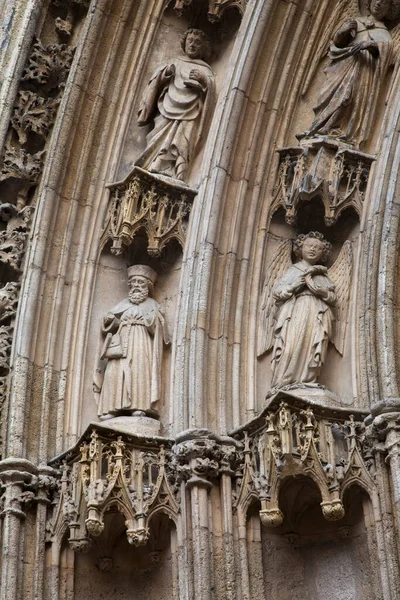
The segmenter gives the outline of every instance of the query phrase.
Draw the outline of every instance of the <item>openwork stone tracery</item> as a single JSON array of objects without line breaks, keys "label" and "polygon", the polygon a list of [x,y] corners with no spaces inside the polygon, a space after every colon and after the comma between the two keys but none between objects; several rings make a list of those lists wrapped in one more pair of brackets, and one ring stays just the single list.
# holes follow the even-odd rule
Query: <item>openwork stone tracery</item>
[{"label": "openwork stone tracery", "polygon": [[352,485],[359,485],[373,496],[377,494],[374,479],[375,468],[369,441],[366,437],[362,414],[356,415],[325,408],[312,407],[288,394],[280,393],[271,401],[264,418],[265,425],[259,417],[252,426],[254,431],[244,432],[244,466],[241,485],[238,495],[237,509],[246,512],[251,502],[256,499],[261,502],[260,520],[267,527],[278,527],[283,523],[284,516],[279,507],[279,491],[286,478],[302,476],[310,478],[317,486],[321,495],[321,509],[326,520],[335,521],[344,518],[343,494]]}]

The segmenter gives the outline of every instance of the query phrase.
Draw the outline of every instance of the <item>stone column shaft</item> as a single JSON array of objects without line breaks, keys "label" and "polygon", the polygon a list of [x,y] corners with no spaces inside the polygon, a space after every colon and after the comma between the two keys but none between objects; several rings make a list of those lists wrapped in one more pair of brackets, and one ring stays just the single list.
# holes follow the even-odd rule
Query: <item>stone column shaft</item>
[{"label": "stone column shaft", "polygon": [[196,596],[196,600],[209,600],[210,596],[211,580],[210,550],[209,527],[208,494],[211,484],[205,480],[199,479],[191,484],[191,501],[192,519],[193,541],[193,554],[194,588]]}]

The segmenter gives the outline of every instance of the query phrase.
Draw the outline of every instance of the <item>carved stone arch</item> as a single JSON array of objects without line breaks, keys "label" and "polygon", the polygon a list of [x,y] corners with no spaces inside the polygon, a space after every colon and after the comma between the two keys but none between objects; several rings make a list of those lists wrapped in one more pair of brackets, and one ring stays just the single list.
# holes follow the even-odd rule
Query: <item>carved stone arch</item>
[{"label": "carved stone arch", "polygon": [[[218,112],[217,126],[208,143],[209,160],[212,170],[201,186],[192,218],[190,241],[186,250],[185,266],[182,275],[182,307],[191,307],[178,327],[174,359],[177,373],[184,371],[186,375],[173,382],[173,394],[177,406],[185,408],[181,414],[181,427],[205,425],[223,430],[227,426],[237,426],[260,410],[256,398],[256,366],[254,349],[256,345],[257,306],[269,205],[278,162],[274,147],[284,145],[289,133],[293,110],[301,94],[302,69],[315,48],[312,43],[300,59],[306,39],[316,40],[328,22],[333,4],[319,3],[318,18],[310,22],[308,16],[316,10],[317,3],[311,1],[285,5],[284,27],[274,36],[270,30],[281,8],[277,1],[250,4],[234,49],[238,65],[224,88],[229,100]],[[380,215],[369,234],[364,233],[360,253],[360,272],[368,272],[370,276],[359,284],[363,307],[359,308],[366,327],[353,329],[363,357],[371,356],[372,363],[363,359],[354,368],[362,373],[356,401],[361,406],[367,393],[370,398],[379,397],[377,368],[366,369],[367,364],[379,365],[375,345],[369,342],[378,335],[375,322],[375,308],[381,323],[388,323],[381,334],[391,337],[392,309],[391,295],[380,284],[379,293],[390,300],[379,305],[375,283],[378,273],[376,246],[381,236],[383,223],[384,195],[379,190],[383,177],[378,178],[367,192],[364,203],[369,205],[367,220],[371,222],[377,209]],[[397,144],[396,119],[388,113],[385,129],[378,138],[385,148],[372,168],[370,180],[382,168],[387,187],[389,179],[388,159]],[[392,353],[382,352],[379,360],[387,362],[386,373],[393,372],[394,348]],[[270,34],[273,39],[275,65],[270,62],[271,54],[262,44]],[[386,222],[394,233],[398,217],[389,219],[389,210],[397,211],[392,200],[390,208],[386,208]],[[275,72],[278,57],[289,66],[285,74]],[[388,270],[381,260],[380,278],[382,282]],[[393,90],[390,106],[397,107],[398,103]],[[388,244],[384,241],[383,252],[390,256]],[[214,366],[211,371],[204,368],[206,363]],[[387,375],[388,390],[393,387]],[[242,148],[248,149],[243,160]],[[373,273],[366,267],[373,263]],[[215,145],[216,138],[225,141]],[[385,283],[393,291],[392,283]],[[266,105],[274,108],[267,112]],[[392,253],[390,263],[394,269]]]},{"label": "carved stone arch", "polygon": [[[55,124],[37,197],[37,206],[30,247],[27,253],[14,349],[7,453],[18,456],[29,446],[29,452],[40,460],[45,460],[75,442],[82,428],[80,417],[83,352],[85,348],[88,312],[93,301],[92,294],[102,224],[107,207],[107,191],[104,186],[113,179],[133,106],[133,95],[138,93],[138,85],[143,59],[157,31],[157,18],[164,8],[162,0],[151,3],[128,0],[101,0],[87,17],[64,93],[59,112],[60,117]],[[40,433],[29,429],[28,406],[31,414],[40,414]],[[35,379],[42,388],[42,398],[33,405],[31,399],[32,383]],[[57,423],[55,436],[49,433],[49,421]],[[18,397],[25,397],[25,407],[18,401]],[[130,110],[121,110],[124,103]],[[57,339],[63,341],[62,345],[55,344]],[[41,309],[46,303],[48,310]]]},{"label": "carved stone arch", "polygon": [[152,519],[158,514],[165,514],[169,519],[173,521],[174,525],[178,528],[179,522],[179,513],[175,511],[170,507],[166,505],[157,505],[149,511],[148,515],[147,520],[148,525],[150,525]]},{"label": "carved stone arch", "polygon": [[296,473],[283,474],[283,476],[276,479],[275,485],[271,485],[271,505],[278,508],[279,502],[279,496],[283,486],[290,479],[295,479],[297,475],[301,475],[311,480],[318,490],[321,497],[321,502],[331,502],[331,495],[325,479],[317,470],[309,469],[298,469]]},{"label": "carved stone arch", "polygon": [[105,513],[110,512],[111,508],[116,508],[118,512],[124,516],[127,520],[132,518],[133,516],[129,510],[126,502],[125,502],[120,498],[112,497],[107,500],[101,512],[101,517],[103,521]]},{"label": "carved stone arch", "polygon": [[[293,109],[301,93],[300,82],[310,48],[305,51],[307,40],[316,38],[328,20],[333,5],[308,1],[284,4],[271,0],[249,4],[234,49],[234,60],[238,63],[224,86],[228,101],[217,110],[214,130],[208,141],[207,167],[211,165],[209,176],[205,171],[192,216],[190,240],[185,253],[185,263],[182,275],[182,307],[190,307],[178,327],[174,359],[177,373],[186,373],[173,382],[173,395],[177,407],[183,407],[180,428],[202,426],[215,427],[219,430],[238,426],[258,413],[261,407],[256,395],[257,305],[269,208],[279,159],[274,149],[284,143],[291,121]],[[318,18],[314,21],[308,17],[318,7]],[[278,64],[288,65],[283,74]],[[273,30],[273,22],[283,24]],[[269,52],[272,43],[274,53]]]},{"label": "carved stone arch", "polygon": [[348,478],[343,482],[341,490],[341,499],[343,499],[346,493],[351,487],[356,486],[360,487],[368,496],[375,508],[379,499],[378,493],[376,487],[370,482],[364,478],[355,478]]},{"label": "carved stone arch", "polygon": [[242,498],[240,503],[237,508],[237,513],[240,520],[246,522],[247,516],[249,511],[255,504],[260,502],[259,498],[254,492],[250,492]]}]

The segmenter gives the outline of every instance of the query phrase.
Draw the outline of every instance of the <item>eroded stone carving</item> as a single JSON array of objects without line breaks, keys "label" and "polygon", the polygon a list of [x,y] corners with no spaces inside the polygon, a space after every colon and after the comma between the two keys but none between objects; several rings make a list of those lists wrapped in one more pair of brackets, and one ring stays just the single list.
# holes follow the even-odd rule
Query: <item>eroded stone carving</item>
[{"label": "eroded stone carving", "polygon": [[163,344],[169,342],[165,321],[160,305],[153,299],[149,297],[149,292],[153,287],[157,275],[150,267],[143,265],[135,265],[128,269],[129,296],[110,311],[103,319],[102,331],[104,341],[100,357],[100,362],[95,374],[94,390],[98,398],[98,412],[99,416],[130,412],[137,410],[146,411],[154,411],[161,396],[161,375]]},{"label": "eroded stone carving", "polygon": [[[384,80],[389,67],[393,62],[393,39],[384,22],[399,17],[398,3],[392,0],[371,0],[369,4],[369,15],[360,16],[358,1],[353,0],[344,8],[339,2],[334,11],[331,22],[333,28],[340,26],[335,32],[329,48],[328,55],[331,61],[326,71],[326,81],[321,91],[317,104],[314,108],[315,118],[309,131],[305,132],[304,136],[309,137],[316,135],[329,135],[354,144],[358,146],[370,137],[374,116]],[[318,60],[327,41],[324,35],[315,59]],[[315,67],[315,63],[310,66],[311,72]],[[326,35],[332,35],[330,29]],[[393,35],[398,35],[394,30]]]},{"label": "eroded stone carving", "polygon": [[1,215],[7,213],[5,217],[8,221],[6,229],[0,232],[0,264],[6,265],[12,268],[15,272],[15,274],[19,274],[22,260],[25,252],[25,246],[27,237],[29,233],[32,217],[34,211],[34,207],[26,207],[21,210],[17,210],[17,207],[11,204],[0,205]]},{"label": "eroded stone carving", "polygon": [[14,179],[20,182],[20,189],[18,193],[17,206],[20,209],[24,207],[26,203],[26,196],[30,187],[37,184],[42,173],[44,154],[43,150],[33,154],[28,153],[22,148],[16,148],[12,146],[6,149],[2,168],[0,174],[0,181],[4,181],[10,179]]},{"label": "eroded stone carving", "polygon": [[158,68],[151,78],[143,95],[138,114],[138,125],[143,126],[154,121],[154,126],[147,136],[145,150],[135,163],[146,170],[182,180],[187,180],[188,169],[195,153],[207,132],[208,124],[213,109],[215,90],[214,73],[206,61],[210,53],[211,47],[210,41],[203,31],[196,29],[189,29],[183,36],[181,45],[185,55],[174,58]]},{"label": "eroded stone carving", "polygon": [[[240,16],[243,16],[247,4],[247,0],[221,0],[217,2],[213,0],[209,0],[207,16],[210,22],[215,23],[219,22],[227,10],[234,8],[239,12]],[[178,16],[182,16],[184,9],[192,4],[193,0],[167,0],[167,4],[174,2],[174,9]],[[193,2],[196,3],[196,0]]]},{"label": "eroded stone carving", "polygon": [[294,251],[300,261],[291,265],[291,242],[287,240],[281,243],[271,264],[268,269],[260,309],[259,337],[258,356],[273,348],[273,365],[272,388],[282,388],[286,386],[310,386],[315,385],[325,358],[328,344],[331,341],[342,355],[348,314],[352,263],[352,251],[350,242],[345,243],[336,262],[329,270],[320,263],[326,262],[331,250],[331,244],[325,240],[323,235],[317,232],[311,232],[306,235],[300,235],[294,242]]},{"label": "eroded stone carving", "polygon": [[32,82],[40,85],[43,90],[49,91],[55,89],[62,89],[65,85],[66,80],[72,63],[74,53],[74,49],[64,44],[59,44],[43,45],[38,39],[34,45],[29,59],[29,63],[23,75],[22,81],[27,82]]},{"label": "eroded stone carving", "polygon": [[271,209],[272,214],[281,206],[285,209],[285,220],[290,224],[295,224],[297,217],[298,207],[303,202],[318,197],[324,206],[324,219],[327,226],[333,225],[344,210],[352,206],[361,218],[372,161],[376,159],[372,156],[362,152],[339,140],[327,139],[322,136],[308,140],[304,140],[301,146],[286,147],[278,149],[280,156],[280,163],[277,183]]},{"label": "eroded stone carving", "polygon": [[62,16],[57,16],[54,22],[56,31],[61,38],[69,38],[72,34],[79,16],[79,9],[83,8],[86,11],[91,3],[87,0],[53,0],[52,4],[59,10]]},{"label": "eroded stone carving", "polygon": [[59,98],[45,98],[28,90],[21,90],[18,95],[17,101],[11,123],[18,136],[19,141],[23,146],[27,141],[29,132],[33,132],[40,136],[45,140],[54,122],[56,113],[60,100]]}]

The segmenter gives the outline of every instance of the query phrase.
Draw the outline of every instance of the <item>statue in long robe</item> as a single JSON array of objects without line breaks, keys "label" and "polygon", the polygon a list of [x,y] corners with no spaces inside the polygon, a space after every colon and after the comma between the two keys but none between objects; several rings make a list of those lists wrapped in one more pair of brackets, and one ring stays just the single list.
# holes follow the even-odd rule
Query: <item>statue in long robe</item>
[{"label": "statue in long robe", "polygon": [[[313,260],[320,260],[324,251],[323,243],[317,239],[309,238],[303,243],[302,260],[290,267],[274,288],[273,293],[278,309],[274,331],[275,339],[272,362],[273,368],[272,387],[289,385],[295,383],[315,383],[325,359],[328,343],[332,339],[334,316],[332,309],[336,301],[335,286],[327,275],[326,267],[316,264]],[[315,246],[314,255],[310,249]]]},{"label": "statue in long robe", "polygon": [[375,113],[386,74],[393,61],[393,41],[391,35],[383,21],[391,9],[391,0],[370,0],[370,16],[360,16],[347,20],[334,35],[328,54],[331,62],[326,70],[326,80],[322,88],[317,104],[314,108],[315,117],[310,130],[301,136],[330,135],[358,146],[370,137]]},{"label": "statue in long robe", "polygon": [[157,274],[151,268],[144,265],[136,265],[128,269],[128,283],[130,290],[129,298],[124,299],[105,315],[102,326],[103,343],[99,365],[96,371],[94,388],[98,398],[98,416],[114,416],[120,414],[129,414],[135,411],[154,412],[161,397],[161,376],[163,343],[168,343],[164,318],[159,304],[149,296],[149,288],[153,286]]},{"label": "statue in long robe", "polygon": [[300,235],[294,242],[294,252],[300,260],[294,264],[291,263],[292,240],[286,240],[280,244],[268,269],[260,309],[258,352],[259,357],[273,347],[271,388],[282,388],[286,386],[300,386],[316,384],[327,353],[328,343],[333,343],[340,354],[343,354],[348,311],[352,268],[352,251],[350,242],[346,242],[333,266],[328,270],[322,263],[326,262],[332,247],[319,232],[311,232],[306,235]]},{"label": "statue in long robe", "polygon": [[138,125],[143,126],[149,124],[154,120],[154,126],[147,135],[145,150],[136,161],[136,165],[146,170],[186,181],[189,166],[197,149],[207,131],[214,104],[215,88],[214,73],[205,60],[210,50],[210,44],[207,37],[201,30],[189,29],[183,37],[182,45],[185,55],[174,58],[158,68],[151,78],[143,95],[138,114]]}]

